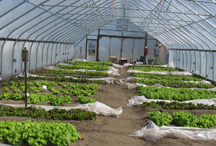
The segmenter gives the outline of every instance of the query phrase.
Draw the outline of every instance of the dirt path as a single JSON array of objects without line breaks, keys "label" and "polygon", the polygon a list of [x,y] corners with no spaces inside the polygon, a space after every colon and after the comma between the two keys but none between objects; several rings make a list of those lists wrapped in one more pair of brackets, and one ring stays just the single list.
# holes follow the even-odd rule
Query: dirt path
[{"label": "dirt path", "polygon": [[[104,86],[104,92],[100,91],[97,95],[99,101],[113,108],[117,108],[122,106],[123,110],[122,114],[119,118],[115,117],[99,116],[96,121],[61,121],[66,123],[70,122],[72,124],[76,126],[77,130],[82,136],[85,140],[74,142],[76,143],[71,143],[71,146],[144,146],[142,145],[149,146],[204,146],[202,145],[209,146],[216,146],[216,141],[212,140],[213,141],[196,141],[180,139],[163,138],[154,142],[150,141],[145,141],[144,138],[131,137],[128,135],[140,129],[143,127],[150,121],[145,118],[148,111],[151,111],[155,109],[145,109],[141,106],[133,107],[129,107],[126,105],[128,100],[133,96],[135,96],[137,91],[135,90],[128,90],[125,85],[112,85],[108,84]],[[4,121],[12,120],[21,121],[26,120],[29,118],[7,117],[0,117]],[[118,78],[125,78],[130,74],[126,74],[127,68],[120,68],[120,72],[122,76]],[[40,120],[35,119],[31,121],[43,121],[50,122],[54,120]],[[59,120],[55,120],[55,122],[59,122]]]},{"label": "dirt path", "polygon": [[[115,108],[122,106],[123,110],[123,114],[119,118],[113,117],[109,117],[99,116],[97,120],[93,122],[87,122],[89,121],[81,122],[71,122],[76,126],[78,131],[83,135],[84,139],[83,141],[79,141],[72,145],[79,146],[103,146],[101,145],[110,146],[142,146],[140,145],[150,146],[154,145],[155,146],[180,146],[184,145],[191,146],[203,146],[201,145],[211,146],[216,145],[216,141],[195,141],[179,139],[164,138],[154,142],[145,141],[143,138],[132,137],[128,136],[130,134],[140,129],[146,125],[150,121],[145,118],[148,111],[140,106],[136,107],[129,107],[126,105],[128,100],[133,96],[135,96],[137,91],[135,90],[128,90],[125,85],[106,85],[104,89],[106,90],[102,93],[100,95],[99,101],[112,107]],[[122,76],[118,78],[125,78],[130,75],[127,72],[126,74],[127,68],[120,68],[119,71]],[[148,109],[151,111],[153,109]]]}]

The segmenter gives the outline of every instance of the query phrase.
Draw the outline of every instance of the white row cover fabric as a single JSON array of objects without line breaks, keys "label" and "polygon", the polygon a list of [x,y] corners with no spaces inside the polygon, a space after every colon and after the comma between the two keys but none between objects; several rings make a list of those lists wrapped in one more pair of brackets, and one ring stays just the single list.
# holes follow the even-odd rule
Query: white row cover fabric
[{"label": "white row cover fabric", "polygon": [[[132,98],[128,100],[128,102],[127,106],[134,106],[143,104],[143,102],[150,102],[154,101],[155,102],[160,101],[169,102],[167,103],[172,102],[176,102],[175,100],[169,100],[153,99],[149,99],[144,96],[132,96],[134,97],[130,97]],[[183,103],[191,103],[189,102],[196,104],[200,104],[200,103],[208,105],[215,105],[216,107],[216,98],[213,98],[209,99],[204,99],[190,100],[181,102],[179,101],[177,102]],[[212,90],[216,91],[216,88],[212,89]]]},{"label": "white row cover fabric", "polygon": [[[114,116],[119,117],[122,113],[123,112],[122,107],[121,107],[114,109],[100,102],[97,101],[94,103],[80,104],[80,105],[72,107],[66,106],[51,106],[41,105],[29,104],[27,105],[28,107],[30,106],[38,108],[42,108],[46,110],[47,111],[48,111],[54,108],[69,110],[70,109],[81,109],[86,111],[90,111],[94,112],[99,115],[110,116]],[[10,104],[0,103],[0,105],[5,106],[20,107],[24,107],[25,105],[23,104]]]},{"label": "white row cover fabric", "polygon": [[179,75],[188,76],[192,76],[192,73],[185,71],[179,72],[181,71],[172,72],[168,72],[154,71],[148,71],[150,72],[135,70],[130,69],[126,72],[131,73],[138,73],[149,74],[153,74],[168,75]]},{"label": "white row cover fabric", "polygon": [[195,127],[186,127],[162,126],[160,127],[156,125],[152,120],[151,122],[140,130],[137,131],[129,135],[129,136],[142,137],[146,140],[149,141],[155,141],[162,138],[175,138],[193,140],[211,140],[216,139],[216,129],[199,128]]}]

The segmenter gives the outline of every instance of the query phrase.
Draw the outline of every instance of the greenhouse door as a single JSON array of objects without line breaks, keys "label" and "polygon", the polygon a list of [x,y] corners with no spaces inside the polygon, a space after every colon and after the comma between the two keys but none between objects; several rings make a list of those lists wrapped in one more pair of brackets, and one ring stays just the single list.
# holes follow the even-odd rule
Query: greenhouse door
[{"label": "greenhouse door", "polygon": [[90,61],[96,61],[97,47],[97,40],[88,39],[87,42],[87,60]]}]

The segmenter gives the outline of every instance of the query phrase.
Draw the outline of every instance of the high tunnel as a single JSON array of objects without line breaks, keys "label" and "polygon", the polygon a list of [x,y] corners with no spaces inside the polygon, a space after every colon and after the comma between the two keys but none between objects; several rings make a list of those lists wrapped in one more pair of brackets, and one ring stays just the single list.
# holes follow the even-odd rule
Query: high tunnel
[{"label": "high tunnel", "polygon": [[29,52],[30,57],[27,65],[28,71],[33,70],[73,58],[75,52],[74,49],[77,44],[93,32],[98,32],[99,29],[104,31],[105,35],[108,31],[113,35],[122,36],[126,34],[131,37],[135,37],[145,38],[146,33],[151,37],[160,42],[163,46],[167,48],[169,52],[169,62],[173,62],[175,66],[184,70],[195,73],[212,80],[216,81],[216,8],[216,4],[215,0],[0,0],[0,74],[2,78],[7,77],[23,71],[24,67],[21,56],[22,49],[26,47]]}]

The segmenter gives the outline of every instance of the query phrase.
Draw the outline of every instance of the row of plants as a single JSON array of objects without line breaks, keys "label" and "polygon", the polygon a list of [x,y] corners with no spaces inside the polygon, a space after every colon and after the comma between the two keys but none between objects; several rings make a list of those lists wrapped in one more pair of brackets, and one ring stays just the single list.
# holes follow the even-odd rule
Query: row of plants
[{"label": "row of plants", "polygon": [[63,65],[60,64],[56,66],[59,67],[63,69],[83,69],[96,70],[101,71],[105,70],[109,70],[109,65],[101,65],[95,64],[89,65],[81,64],[67,65]]},{"label": "row of plants", "polygon": [[162,80],[177,81],[199,81],[203,80],[201,78],[191,77],[182,76],[168,75],[160,75],[148,74],[132,73],[131,75],[135,77],[145,78],[149,79]]},{"label": "row of plants", "polygon": [[[67,78],[63,76],[64,77],[36,77],[30,76],[32,77],[28,77],[28,80],[41,80],[52,81],[67,82],[74,82],[83,83],[87,83],[102,84],[106,84],[106,81],[104,80],[89,80],[85,78],[73,79],[75,78]],[[17,80],[24,80],[24,77],[18,77]]]},{"label": "row of plants", "polygon": [[54,69],[55,70],[50,70],[42,71],[38,72],[37,75],[48,76],[56,77],[69,76],[73,76],[79,78],[99,78],[106,77],[108,76],[107,72],[97,71],[78,71],[78,70],[76,71],[68,69],[69,70],[61,70],[63,69],[58,70]]},{"label": "row of plants", "polygon": [[216,115],[208,114],[203,113],[202,115],[198,117],[188,112],[183,111],[177,112],[173,112],[171,116],[168,112],[164,113],[159,111],[154,111],[152,112],[147,112],[147,118],[153,121],[156,125],[161,126],[165,125],[168,126],[171,124],[175,124],[176,126],[189,127],[195,127],[206,128],[210,128],[216,125]]},{"label": "row of plants", "polygon": [[73,64],[79,64],[92,65],[98,65],[96,64],[101,65],[105,65],[112,66],[112,63],[110,62],[104,62],[98,61],[100,62],[96,61],[75,61],[73,62],[68,62],[66,63]]},{"label": "row of plants", "polygon": [[147,66],[130,66],[130,69],[134,70],[147,71],[162,71],[166,72],[179,71],[178,69],[167,67],[161,67]]},{"label": "row of plants", "polygon": [[[45,95],[37,93],[38,94],[29,94],[29,96],[27,96],[27,103],[32,104],[39,104],[37,103],[42,102],[50,100],[51,104],[57,106],[64,105],[66,103],[71,103],[71,97],[66,95],[62,95],[59,97],[56,96],[51,94],[45,94]],[[3,92],[0,99],[3,100],[10,100],[8,99],[15,100],[24,100],[24,94],[22,93],[13,93],[15,94],[7,93]]]},{"label": "row of plants", "polygon": [[137,94],[138,95],[142,95],[146,97],[146,98],[153,99],[160,99],[171,100],[182,101],[198,99],[205,99],[216,98],[216,91],[209,90],[205,89],[199,90],[201,89],[193,89],[195,90],[184,88],[172,88],[160,87],[162,88],[156,87],[149,87],[137,86],[138,91]]},{"label": "row of plants", "polygon": [[[62,82],[59,82],[57,85],[57,82],[53,82],[41,81],[43,82],[37,81],[32,81],[34,82],[28,81],[27,84],[29,87],[29,89],[34,91],[37,93],[36,89],[40,91],[41,89],[42,91],[42,86],[45,85],[52,91],[55,90],[57,90],[53,87],[59,85],[63,88],[66,88],[71,87],[73,89],[78,89],[89,90],[93,90],[100,89],[100,86],[94,85],[96,84],[90,85],[86,84],[82,85],[78,83],[76,84],[74,84],[70,83],[66,84]],[[18,83],[13,81],[10,81],[10,86],[11,84],[10,88],[16,93],[18,92],[16,91],[20,91],[20,88],[24,90],[23,91],[25,90],[24,82],[22,82],[18,81]],[[9,88],[8,87],[4,87],[5,92],[8,92],[9,90]],[[6,86],[8,83],[9,82],[4,82],[2,85]],[[62,91],[61,87],[59,90]],[[88,91],[91,92],[93,91]]]},{"label": "row of plants", "polygon": [[80,139],[80,135],[77,131],[75,126],[71,124],[66,124],[61,122],[57,123],[52,122],[48,123],[44,122],[31,122],[31,120],[29,120],[25,122],[6,121],[8,122],[0,121],[0,141],[4,141],[9,143],[13,145],[25,145],[27,144],[31,146],[43,146],[47,145],[58,146],[68,146],[71,142],[75,142],[76,140]]},{"label": "row of plants", "polygon": [[199,109],[212,110],[216,110],[216,106],[214,105],[206,105],[201,103],[196,105],[196,104],[190,102],[188,103],[172,102],[159,101],[155,102],[156,101],[153,101],[149,102],[143,102],[143,106],[146,108],[160,108],[170,110],[168,109],[184,110],[192,110]]},{"label": "row of plants", "polygon": [[[35,85],[41,87],[39,86],[45,85],[47,86],[49,91],[54,92],[52,93],[56,95],[48,94],[44,94],[46,95],[40,94],[29,94],[28,98],[28,103],[37,104],[40,102],[46,101],[50,100],[52,105],[62,105],[65,103],[71,103],[71,97],[67,95],[72,94],[78,96],[80,102],[83,103],[94,103],[96,99],[92,99],[86,96],[89,96],[97,93],[96,89],[100,89],[100,86],[94,85],[90,85],[84,84],[86,85],[67,83],[69,84],[67,84],[60,82],[59,85],[63,88],[56,89],[53,87],[51,86],[56,85],[58,84],[54,82],[47,83],[49,82],[45,81],[41,82],[37,81],[33,81],[35,82],[28,82],[28,83],[30,87]],[[1,95],[1,99],[4,100],[12,99],[15,100],[24,100],[24,94],[22,93],[14,93],[14,94],[3,92]],[[54,96],[60,94],[60,93],[60,92],[64,94],[59,97]]]},{"label": "row of plants", "polygon": [[148,85],[152,86],[150,85],[160,84],[166,87],[183,88],[213,88],[214,86],[214,85],[206,83],[203,83],[199,82],[201,83],[189,82],[180,81],[168,80],[163,80],[147,79],[144,78],[140,79],[136,79],[136,82],[140,83],[144,83],[144,84]]},{"label": "row of plants", "polygon": [[96,120],[97,116],[96,117],[96,113],[79,109],[70,109],[68,110],[55,108],[48,111],[42,108],[36,108],[31,106],[26,108],[24,107],[17,107],[5,106],[1,106],[0,109],[0,116],[8,116],[25,117],[39,119],[45,119],[64,120],[76,120],[80,121],[91,120]]},{"label": "row of plants", "polygon": [[[28,93],[30,90],[35,92],[36,93],[37,93],[43,90],[42,85],[52,86],[56,86],[57,84],[56,82],[52,82],[48,83],[47,81],[39,82],[41,81],[32,81],[34,82],[28,81],[27,84],[29,88],[27,90]],[[25,92],[25,86],[24,82],[19,82],[11,81],[9,82],[10,88],[10,89],[8,87],[6,87],[8,85],[8,82],[1,83],[3,84],[1,85],[6,86],[3,88],[5,93],[6,92],[7,92],[11,89],[15,93]]]}]

